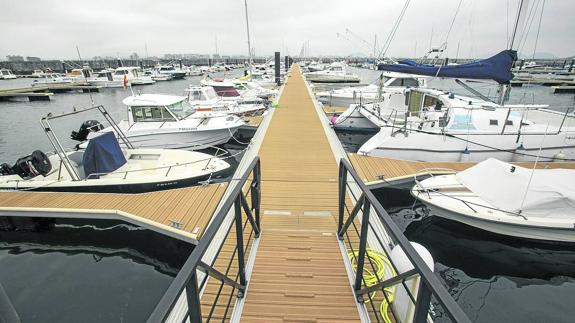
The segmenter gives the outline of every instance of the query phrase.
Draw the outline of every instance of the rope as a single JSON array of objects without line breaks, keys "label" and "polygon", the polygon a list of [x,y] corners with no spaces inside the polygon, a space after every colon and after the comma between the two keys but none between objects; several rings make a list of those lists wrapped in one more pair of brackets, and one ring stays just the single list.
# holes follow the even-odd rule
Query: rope
[{"label": "rope", "polygon": [[[373,272],[364,266],[363,280],[366,288],[375,285],[380,282],[380,278],[384,277],[386,268],[392,272],[391,275],[396,275],[392,265],[387,256],[378,250],[367,248],[366,253],[367,260],[373,264],[375,268],[375,272]],[[395,322],[389,317],[388,310],[390,303],[394,301],[395,293],[395,287],[386,287],[383,291],[386,295],[384,296],[380,306],[380,314],[385,323]],[[359,253],[354,251],[352,252],[348,252],[348,257],[355,272],[357,265],[356,260]],[[377,290],[371,294],[370,298],[373,298],[377,292]]]}]

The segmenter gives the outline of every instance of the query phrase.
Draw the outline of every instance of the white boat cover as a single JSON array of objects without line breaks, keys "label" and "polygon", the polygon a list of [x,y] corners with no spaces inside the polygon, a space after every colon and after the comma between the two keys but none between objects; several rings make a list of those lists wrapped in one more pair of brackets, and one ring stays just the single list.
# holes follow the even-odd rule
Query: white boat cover
[{"label": "white boat cover", "polygon": [[[526,217],[531,216],[557,218],[575,218],[575,170],[561,169],[530,169],[513,165],[492,158],[484,161],[456,175],[458,181],[469,189],[479,197],[499,209],[512,212],[519,212]],[[533,171],[533,176],[528,187],[530,177]],[[523,198],[527,189],[527,194],[523,202]]]}]

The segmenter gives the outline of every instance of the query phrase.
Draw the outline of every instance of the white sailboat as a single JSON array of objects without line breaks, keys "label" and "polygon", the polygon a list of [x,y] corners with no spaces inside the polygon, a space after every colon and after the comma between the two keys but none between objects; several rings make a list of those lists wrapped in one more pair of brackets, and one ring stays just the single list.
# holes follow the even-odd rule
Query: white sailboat
[{"label": "white sailboat", "polygon": [[356,75],[346,72],[346,67],[344,63],[338,62],[334,62],[325,69],[320,71],[304,73],[305,78],[310,82],[325,83],[360,83],[360,78]]}]

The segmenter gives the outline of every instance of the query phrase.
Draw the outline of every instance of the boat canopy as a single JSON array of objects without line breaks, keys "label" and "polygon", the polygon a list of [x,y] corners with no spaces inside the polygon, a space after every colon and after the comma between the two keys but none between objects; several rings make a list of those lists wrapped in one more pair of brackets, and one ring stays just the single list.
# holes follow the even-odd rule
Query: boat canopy
[{"label": "boat canopy", "polygon": [[[83,155],[83,161],[84,171],[87,177],[91,174],[106,173],[115,171],[127,162],[116,138],[114,132],[105,132],[100,135],[94,137],[89,140],[88,145]],[[94,176],[91,178],[99,178]]]},{"label": "boat canopy", "polygon": [[490,158],[456,175],[458,181],[491,205],[502,210],[521,214],[526,217],[532,216],[558,218],[570,218],[575,219],[575,170],[563,169],[530,169],[514,165]]},{"label": "boat canopy", "polygon": [[451,78],[476,79],[484,79],[493,80],[501,84],[508,84],[513,77],[511,70],[513,63],[517,57],[516,51],[510,50],[505,50],[495,55],[486,59],[464,64],[454,65],[439,66],[424,64],[420,64],[411,60],[403,60],[396,64],[382,64],[378,65],[378,69],[388,71],[412,74]]}]

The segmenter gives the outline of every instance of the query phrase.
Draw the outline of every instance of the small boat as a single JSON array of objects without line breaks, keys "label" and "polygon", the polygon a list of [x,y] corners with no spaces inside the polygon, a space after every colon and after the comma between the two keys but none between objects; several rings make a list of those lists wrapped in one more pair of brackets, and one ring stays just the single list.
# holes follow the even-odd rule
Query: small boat
[{"label": "small boat", "polygon": [[339,89],[335,89],[330,91],[325,91],[317,92],[316,96],[319,101],[330,106],[346,107],[352,104],[359,103],[360,99],[364,103],[374,102],[378,100],[378,92],[381,87],[385,92],[385,89],[394,88],[421,87],[425,87],[426,85],[425,77],[407,74],[390,72],[383,72],[380,78],[377,82],[381,84],[370,84],[366,86],[347,87]]},{"label": "small boat", "polygon": [[[189,186],[208,179],[228,169],[230,165],[221,159],[207,154],[191,151],[163,149],[134,149],[129,141],[113,123],[112,126],[127,148],[121,148],[113,132],[102,132],[90,139],[86,148],[68,152],[64,150],[49,124],[49,120],[98,108],[112,124],[113,122],[102,105],[68,114],[51,117],[46,117],[41,120],[42,125],[56,152],[49,156],[41,151],[35,151],[30,155],[21,158],[12,166],[5,164],[0,165],[0,190],[23,190],[46,191],[125,193],[137,193]],[[85,136],[93,130],[104,128],[100,123],[92,121],[86,124],[76,136]]]},{"label": "small boat", "polygon": [[186,75],[186,71],[178,69],[171,65],[160,65],[156,67],[156,71],[161,75],[163,75],[171,77],[170,79],[181,79],[185,78]]},{"label": "small boat", "polygon": [[7,79],[15,79],[17,78],[15,74],[13,74],[11,70],[7,69],[0,69],[0,80],[2,79],[6,80]]},{"label": "small boat", "polygon": [[50,74],[46,74],[44,78],[34,80],[31,84],[31,86],[56,85],[67,85],[73,83],[74,83],[72,79],[66,76],[56,73],[48,73]]},{"label": "small boat", "polygon": [[46,74],[43,70],[37,69],[35,70],[34,70],[30,76],[30,77],[35,78],[42,78],[46,76]]},{"label": "small boat", "polygon": [[304,74],[305,78],[310,82],[323,83],[359,83],[360,79],[357,75],[351,74],[346,72],[344,64],[339,62],[334,62],[325,69],[320,71],[314,72],[309,72]]},{"label": "small boat", "polygon": [[[230,140],[239,127],[246,123],[235,115],[228,115],[211,111],[199,111],[187,102],[187,97],[180,96],[153,94],[141,94],[125,98],[123,102],[127,107],[128,120],[123,120],[118,123],[118,127],[132,143],[134,147],[143,148],[163,148],[197,150],[223,144]],[[99,131],[101,132],[116,131],[110,127]],[[90,133],[86,139],[90,139],[98,133]]]},{"label": "small boat", "polygon": [[434,176],[417,183],[410,192],[413,196],[431,209],[432,214],[482,229],[504,235],[539,240],[575,243],[575,170],[563,169],[529,169],[493,159],[488,159],[464,171],[450,175]]},{"label": "small boat", "polygon": [[241,98],[236,101],[223,100],[218,96],[213,87],[205,86],[190,86],[186,91],[188,94],[188,102],[198,111],[208,111],[226,114],[231,114],[241,116],[260,114],[264,112],[268,107],[262,99],[254,98],[254,100],[246,100]]},{"label": "small boat", "polygon": [[87,81],[91,85],[98,86],[110,88],[114,88],[123,87],[131,84],[129,79],[126,83],[123,79],[118,78],[114,78],[114,69],[105,69],[94,73],[92,77]]},{"label": "small boat", "polygon": [[140,67],[119,67],[114,70],[113,76],[114,80],[124,82],[124,76],[131,85],[147,85],[156,83],[151,76],[144,75],[141,71]]}]

